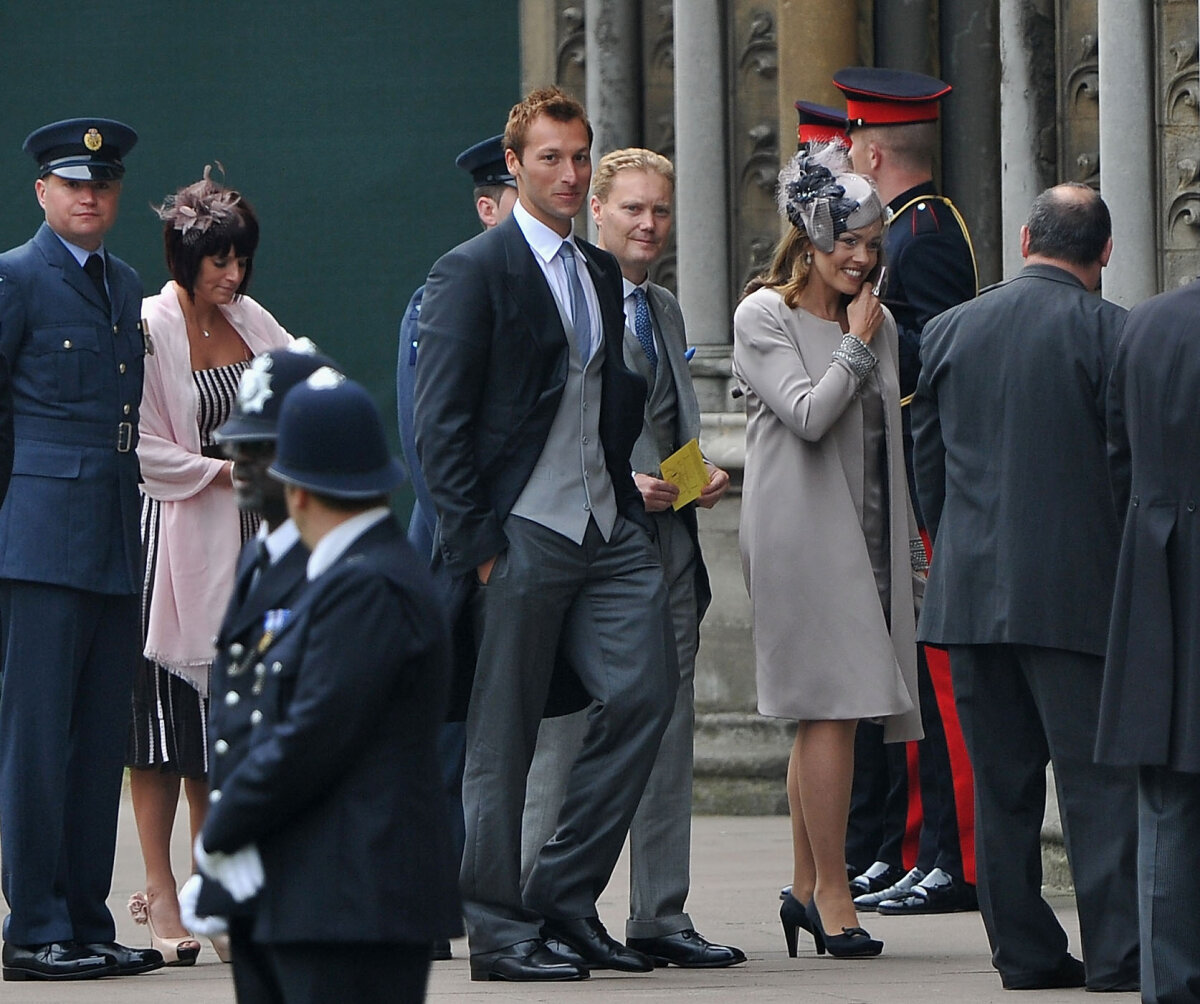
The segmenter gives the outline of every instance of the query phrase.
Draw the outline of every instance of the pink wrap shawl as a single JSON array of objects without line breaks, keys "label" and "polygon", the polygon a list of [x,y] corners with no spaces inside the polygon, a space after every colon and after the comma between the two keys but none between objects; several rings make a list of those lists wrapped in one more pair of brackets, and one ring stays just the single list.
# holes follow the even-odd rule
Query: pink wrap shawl
[{"label": "pink wrap shawl", "polygon": [[[142,315],[147,324],[154,354],[145,357],[145,381],[140,416],[140,441],[137,449],[146,495],[161,502],[158,545],[144,655],[187,681],[206,697],[208,690],[208,670],[214,655],[213,643],[232,588],[240,542],[238,515],[231,487],[212,485],[224,461],[202,456],[197,420],[198,394],[192,373],[185,322],[173,283],[168,282],[159,294],[144,299]],[[253,355],[288,344],[293,338],[268,311],[247,296],[221,309]]]}]

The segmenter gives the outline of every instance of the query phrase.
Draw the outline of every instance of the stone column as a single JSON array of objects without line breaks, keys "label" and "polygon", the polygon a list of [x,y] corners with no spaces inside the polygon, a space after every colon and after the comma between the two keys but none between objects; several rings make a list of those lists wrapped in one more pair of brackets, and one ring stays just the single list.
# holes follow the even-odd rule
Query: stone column
[{"label": "stone column", "polygon": [[941,5],[940,43],[942,58],[942,76],[955,90],[942,101],[942,191],[955,201],[968,224],[975,251],[981,287],[1001,278],[1000,248],[1001,214],[1000,210],[999,85],[999,46],[997,16],[994,0],[957,0]]},{"label": "stone column", "polygon": [[804,3],[780,3],[779,8],[779,130],[781,159],[785,160],[796,151],[797,114],[793,105],[796,100],[813,101],[844,110],[845,97],[832,83],[833,74],[845,67],[860,64],[857,42],[856,5],[837,0],[810,0]]},{"label": "stone column", "polygon": [[875,66],[907,70],[938,77],[933,30],[933,5],[931,0],[877,0],[875,5],[874,26]]},{"label": "stone column", "polygon": [[1129,308],[1157,291],[1157,253],[1154,206],[1155,196],[1155,133],[1153,39],[1153,5],[1122,0],[1099,0],[1100,188],[1112,215],[1114,250],[1110,268],[1105,270],[1102,287],[1105,297]]},{"label": "stone column", "polygon": [[586,108],[595,133],[593,152],[597,159],[612,150],[640,143],[640,37],[637,20],[637,4],[632,0],[587,0],[585,7],[585,26],[587,45],[586,76]]},{"label": "stone column", "polygon": [[1047,0],[1001,0],[999,7],[1000,93],[1001,217],[1002,276],[1014,276],[1023,265],[1020,249],[1020,229],[1028,217],[1028,210],[1034,198],[1053,181],[1053,158],[1046,159],[1042,146],[1046,130],[1053,128],[1054,92],[1045,82],[1054,80],[1054,12],[1041,9],[1048,6]]},{"label": "stone column", "polygon": [[723,4],[718,0],[674,0],[675,95],[676,231],[678,262],[678,296],[688,327],[689,342],[700,347],[729,345],[732,313],[728,290],[728,235],[725,115],[725,60],[722,46]]}]

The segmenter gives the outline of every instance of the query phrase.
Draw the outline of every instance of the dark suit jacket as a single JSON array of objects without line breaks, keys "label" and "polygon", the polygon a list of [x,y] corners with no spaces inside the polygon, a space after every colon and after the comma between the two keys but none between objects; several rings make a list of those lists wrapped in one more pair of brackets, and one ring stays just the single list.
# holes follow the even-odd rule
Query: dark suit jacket
[{"label": "dark suit jacket", "polygon": [[1098,759],[1111,764],[1166,765],[1176,770],[1200,773],[1200,634],[1196,629],[1200,600],[1200,420],[1200,343],[1195,326],[1200,315],[1200,281],[1145,301],[1130,312],[1118,352],[1108,399],[1109,450],[1118,509],[1125,519],[1113,606],[1097,748]]},{"label": "dark suit jacket", "polygon": [[[559,405],[568,370],[567,336],[553,294],[514,217],[445,254],[433,267],[426,284],[421,313],[416,392],[416,443],[423,472],[438,511],[440,556],[453,576],[473,575],[478,565],[506,549],[502,525],[540,456]],[[600,432],[619,512],[644,526],[649,526],[629,466],[630,450],[640,431],[646,383],[626,368],[622,352],[624,321],[619,268],[611,255],[579,240],[600,302],[605,350]]]},{"label": "dark suit jacket", "polygon": [[426,568],[391,517],[364,533],[287,607],[259,622],[259,640],[247,647],[234,668],[238,699],[213,698],[210,731],[214,745],[210,782],[215,795],[202,835],[207,850],[227,853],[253,842],[262,856],[267,881],[255,901],[253,937],[264,944],[301,941],[425,943],[456,935],[462,929],[456,875],[434,739],[444,711],[448,681],[447,635]]},{"label": "dark suit jacket", "polygon": [[1090,292],[1070,273],[1047,265],[1028,265],[1017,276],[932,319],[921,336],[921,373],[912,407],[917,488],[935,547],[917,634],[922,641],[944,645],[1014,643],[1104,654],[1119,538],[1119,525],[1108,484],[1104,394],[1126,311]]},{"label": "dark suit jacket", "polygon": [[[52,230],[44,223],[29,242],[0,256],[0,349],[10,380],[0,380],[0,489],[9,465],[12,474],[0,516],[0,577],[55,584],[107,594],[135,594],[142,583],[138,462],[135,450],[142,388],[144,347],[139,325],[143,287],[134,271],[114,256],[106,256],[111,305],[108,311],[86,274]],[[13,434],[11,460],[6,455],[6,403],[10,401]]]}]

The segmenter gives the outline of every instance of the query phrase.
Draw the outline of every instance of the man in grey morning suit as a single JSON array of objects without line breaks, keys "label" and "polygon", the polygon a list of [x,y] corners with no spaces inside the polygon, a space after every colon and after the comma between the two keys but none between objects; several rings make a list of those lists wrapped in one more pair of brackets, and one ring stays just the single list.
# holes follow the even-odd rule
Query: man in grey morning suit
[{"label": "man in grey morning suit", "polygon": [[[700,433],[700,412],[687,364],[684,322],[677,300],[667,289],[650,281],[648,271],[664,250],[671,229],[674,170],[670,161],[653,151],[633,148],[610,152],[601,159],[594,177],[591,209],[600,247],[614,255],[622,269],[626,322],[625,363],[648,382],[642,432],[632,452],[634,478],[656,530],[656,542],[668,589],[680,677],[674,712],[631,829],[630,915],[625,928],[629,945],[663,963],[692,968],[718,968],[746,961],[738,948],[711,943],[697,932],[684,909],[689,886],[694,707],[694,662],[699,639],[699,622],[711,596],[697,536],[696,508],[692,503],[674,511],[678,488],[660,478],[660,462]],[[525,864],[551,834],[570,762],[587,727],[587,711],[543,721],[527,789],[523,859]],[[708,463],[709,482],[697,503],[707,508],[716,504],[729,485],[728,473]]]},{"label": "man in grey morning suit", "polygon": [[[479,579],[482,633],[467,721],[467,754],[463,788],[466,840],[461,876],[474,979],[584,979],[589,972],[547,950],[543,937],[557,937],[589,965],[648,972],[654,963],[610,938],[597,917],[595,901],[611,876],[672,709],[678,682],[662,577],[628,459],[641,425],[646,383],[624,367],[620,269],[610,255],[572,236],[570,222],[583,203],[591,175],[591,131],[581,106],[554,87],[533,92],[512,109],[505,132],[506,163],[517,181],[518,202],[510,219],[442,256],[428,277],[421,316],[415,411],[419,460],[439,516],[439,558],[453,576]],[[543,849],[523,889],[520,880],[521,815],[526,778],[559,642],[596,705],[581,752],[575,760],[554,838]]]},{"label": "man in grey morning suit", "polygon": [[1200,536],[1197,532],[1200,485],[1200,343],[1195,326],[1200,312],[1200,280],[1145,301],[1129,312],[1107,395],[1109,454],[1118,512],[1124,523],[1101,705],[1097,759],[1139,768],[1139,894],[1142,1000],[1148,1004],[1194,1004],[1200,1000],[1200,928],[1195,919],[1200,886],[1195,837],[1200,830],[1200,636],[1195,627],[1200,595]]},{"label": "man in grey morning suit", "polygon": [[[1135,775],[1131,769],[1097,766],[1092,761],[1120,528],[1107,481],[1104,394],[1126,311],[1092,294],[1112,249],[1110,217],[1102,199],[1086,186],[1067,183],[1039,195],[1021,235],[1025,268],[1015,277],[932,319],[922,333],[920,374],[913,409],[917,489],[935,546],[917,637],[948,648],[956,702],[976,780],[978,892],[995,966],[1008,990],[1086,985],[1091,990],[1131,990],[1138,986],[1138,951],[1134,872],[1137,839]],[[1044,812],[1046,760],[1053,763],[1064,834],[1076,889],[1084,962],[1067,954],[1067,936],[1041,894],[1040,830]]]}]

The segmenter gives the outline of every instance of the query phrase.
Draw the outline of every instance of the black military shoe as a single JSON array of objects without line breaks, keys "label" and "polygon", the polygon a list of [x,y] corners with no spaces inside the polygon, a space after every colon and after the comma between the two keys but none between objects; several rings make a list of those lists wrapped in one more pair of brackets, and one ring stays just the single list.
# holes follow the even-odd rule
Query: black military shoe
[{"label": "black military shoe", "polygon": [[647,956],[659,967],[673,965],[683,968],[722,968],[746,962],[745,953],[735,947],[716,944],[709,941],[693,929],[683,931],[664,936],[648,938],[627,938],[627,947]]},{"label": "black military shoe", "polygon": [[879,913],[885,915],[918,915],[974,911],[979,909],[975,887],[952,877],[940,868],[936,868],[899,897],[880,902],[877,907]]},{"label": "black military shoe", "polygon": [[145,973],[159,969],[166,964],[160,952],[154,949],[136,949],[127,947],[115,942],[85,943],[80,946],[83,950],[109,957],[115,966],[115,971],[107,975],[130,976]]},{"label": "black military shoe", "polygon": [[71,941],[30,946],[20,946],[5,942],[1,955],[3,981],[50,980],[78,980],[110,975],[116,973],[116,965],[108,955],[90,951]]}]

